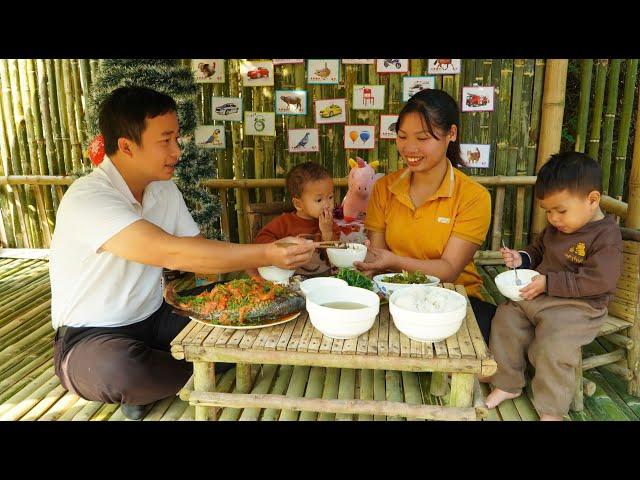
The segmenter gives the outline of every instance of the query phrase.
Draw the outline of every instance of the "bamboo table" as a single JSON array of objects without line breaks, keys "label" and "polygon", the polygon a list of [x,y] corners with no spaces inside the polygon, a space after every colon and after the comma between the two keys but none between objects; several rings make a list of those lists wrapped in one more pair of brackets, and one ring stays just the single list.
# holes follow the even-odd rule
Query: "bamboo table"
[{"label": "bamboo table", "polygon": [[[487,415],[477,378],[478,374],[489,376],[496,372],[496,363],[488,351],[469,303],[467,303],[467,315],[460,329],[455,335],[436,343],[424,343],[413,341],[397,330],[390,316],[388,305],[382,305],[373,327],[355,339],[335,340],[325,336],[313,327],[305,310],[298,318],[287,323],[261,329],[239,330],[210,326],[192,320],[170,344],[173,357],[194,363],[193,391],[188,384],[180,395],[196,407],[195,420],[215,420],[218,407],[251,408],[272,408],[321,412],[383,415],[438,420],[476,420]],[[299,398],[270,394],[251,394],[250,364],[270,364],[393,370],[419,372],[433,372],[430,393],[437,396],[445,395],[447,388],[447,375],[452,374],[449,406],[413,404],[398,402],[366,400],[334,400],[310,398]],[[215,392],[215,366],[216,361],[236,363],[236,393]],[[455,290],[466,296],[464,288],[456,284]],[[454,289],[453,284],[443,284],[447,288]]]}]

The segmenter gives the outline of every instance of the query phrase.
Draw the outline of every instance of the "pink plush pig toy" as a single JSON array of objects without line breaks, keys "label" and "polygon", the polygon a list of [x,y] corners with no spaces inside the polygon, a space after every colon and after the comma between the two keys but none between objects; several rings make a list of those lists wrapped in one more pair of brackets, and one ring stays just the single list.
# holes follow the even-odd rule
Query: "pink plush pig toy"
[{"label": "pink plush pig toy", "polygon": [[374,161],[369,164],[359,157],[356,157],[356,161],[349,157],[349,164],[351,168],[348,177],[348,190],[342,204],[345,221],[349,221],[355,219],[363,219],[366,212],[369,198],[374,184],[376,180],[385,175],[381,173],[376,174],[374,169],[379,165],[379,161]]}]

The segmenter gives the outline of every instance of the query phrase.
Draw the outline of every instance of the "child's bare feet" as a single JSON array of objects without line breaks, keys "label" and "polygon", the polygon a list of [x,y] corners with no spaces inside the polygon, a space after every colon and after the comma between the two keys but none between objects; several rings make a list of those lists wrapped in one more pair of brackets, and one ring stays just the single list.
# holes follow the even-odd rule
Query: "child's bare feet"
[{"label": "child's bare feet", "polygon": [[520,396],[520,394],[514,394],[495,388],[487,397],[485,402],[486,406],[490,409],[494,408],[502,402],[502,401],[516,398]]},{"label": "child's bare feet", "polygon": [[551,415],[545,414],[541,414],[540,417],[540,421],[562,421],[563,419],[562,417],[558,416]]}]

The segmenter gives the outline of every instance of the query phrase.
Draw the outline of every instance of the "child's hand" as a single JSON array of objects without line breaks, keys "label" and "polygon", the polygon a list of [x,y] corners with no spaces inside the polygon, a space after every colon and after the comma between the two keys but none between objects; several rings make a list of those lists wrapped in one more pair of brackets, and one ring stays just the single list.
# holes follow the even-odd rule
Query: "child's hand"
[{"label": "child's hand", "polygon": [[531,300],[546,291],[546,275],[536,275],[532,280],[530,284],[523,288],[519,290],[521,296],[526,300]]},{"label": "child's hand", "polygon": [[522,257],[520,253],[516,250],[509,249],[502,247],[500,251],[507,267],[511,268],[516,267],[516,268],[522,265]]},{"label": "child's hand", "polygon": [[325,241],[329,241],[333,239],[333,216],[331,207],[326,207],[321,211],[319,218],[319,227],[322,234],[322,239]]}]

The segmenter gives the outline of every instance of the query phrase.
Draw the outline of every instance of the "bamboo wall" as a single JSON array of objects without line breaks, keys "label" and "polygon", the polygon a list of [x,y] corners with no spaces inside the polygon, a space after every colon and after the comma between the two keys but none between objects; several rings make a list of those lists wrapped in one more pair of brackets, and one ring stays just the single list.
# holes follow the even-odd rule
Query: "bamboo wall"
[{"label": "bamboo wall", "polygon": [[[347,158],[357,155],[368,161],[379,160],[385,173],[403,167],[393,140],[376,140],[374,150],[345,150],[343,146],[344,124],[316,125],[313,116],[313,99],[347,98],[347,124],[373,124],[379,133],[380,114],[397,114],[402,107],[402,74],[377,74],[375,65],[341,65],[339,85],[311,85],[306,83],[306,63],[275,66],[275,85],[271,87],[243,87],[239,72],[240,60],[226,60],[226,81],[222,84],[199,84],[198,104],[199,120],[202,124],[220,123],[211,120],[211,96],[242,97],[244,111],[274,111],[274,90],[307,90],[307,116],[276,115],[276,137],[245,136],[241,122],[225,122],[227,149],[215,150],[219,178],[282,178],[293,165],[310,160],[323,164],[338,178],[348,174]],[[86,138],[85,92],[90,89],[98,67],[98,60],[63,59],[59,60],[0,60],[0,177],[20,175],[63,176],[85,171],[90,167],[81,150]],[[461,75],[436,75],[436,88],[443,88],[460,102],[462,86],[496,86],[494,112],[461,113],[460,143],[486,143],[491,145],[490,169],[464,169],[468,174],[484,176],[505,175],[534,176],[539,133],[545,62],[541,59],[477,59],[462,61]],[[612,61],[603,78],[601,61],[591,61],[595,80],[581,88],[583,95],[567,96],[567,111],[579,110],[575,148],[597,148],[597,155],[606,167],[608,157],[614,172],[628,170],[627,154],[633,129],[625,125],[631,123],[637,60]],[[55,212],[65,185],[19,185],[0,182],[0,242],[11,247],[48,247],[55,223]],[[491,227],[484,248],[495,247],[497,240],[504,238],[507,244],[518,247],[528,244],[531,220],[532,186],[489,187],[498,206],[493,215],[498,224]],[[385,84],[385,110],[354,110],[350,108],[353,88],[357,84]],[[320,153],[291,154],[287,150],[287,132],[289,128],[319,128]],[[237,241],[238,217],[243,215],[242,202],[235,202],[240,189],[229,190],[227,209],[223,216],[229,225],[232,239]],[[250,194],[250,202],[280,200],[284,189],[253,189]],[[427,59],[410,59],[410,75],[427,75]],[[610,175],[611,194],[619,191],[620,176]],[[613,94],[616,75],[623,77],[617,96]],[[524,208],[515,209],[517,203],[524,204]]]}]

